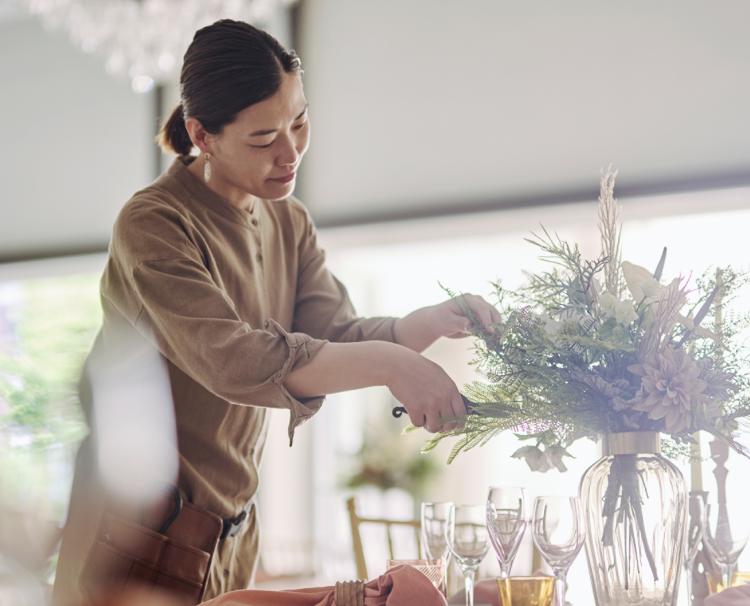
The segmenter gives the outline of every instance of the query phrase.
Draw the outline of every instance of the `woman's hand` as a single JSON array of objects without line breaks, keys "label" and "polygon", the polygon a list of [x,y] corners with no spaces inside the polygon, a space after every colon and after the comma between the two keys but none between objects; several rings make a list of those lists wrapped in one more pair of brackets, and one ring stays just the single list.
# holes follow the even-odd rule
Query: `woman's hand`
[{"label": "woman's hand", "polygon": [[440,431],[448,431],[464,425],[466,413],[465,405],[456,385],[440,366],[403,346],[393,350],[388,365],[386,384],[396,400],[405,407],[413,426],[422,427],[433,433]]},{"label": "woman's hand", "polygon": [[441,331],[439,335],[451,338],[461,338],[471,335],[471,318],[463,310],[467,308],[486,332],[493,332],[495,326],[501,322],[501,317],[496,308],[484,300],[481,296],[469,294],[449,299],[437,305],[434,312],[435,317],[434,322]]},{"label": "woman's hand", "polygon": [[501,322],[501,316],[495,307],[491,305],[478,295],[466,294],[459,297],[449,299],[439,304],[419,309],[400,319],[395,324],[396,342],[420,353],[440,337],[459,338],[470,335],[471,324],[472,320],[464,310],[468,309],[486,332],[493,332],[494,326]]}]

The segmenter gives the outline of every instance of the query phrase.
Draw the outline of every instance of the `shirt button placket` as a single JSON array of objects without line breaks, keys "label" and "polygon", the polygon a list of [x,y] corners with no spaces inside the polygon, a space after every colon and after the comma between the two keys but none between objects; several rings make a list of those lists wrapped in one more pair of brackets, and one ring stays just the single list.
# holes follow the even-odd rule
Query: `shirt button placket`
[{"label": "shirt button placket", "polygon": [[[254,213],[251,213],[251,217],[249,221],[250,226],[259,248],[261,245],[261,236],[259,228],[259,221],[257,217]],[[255,255],[255,259],[258,264],[262,266],[263,262],[263,255],[259,250]]]}]

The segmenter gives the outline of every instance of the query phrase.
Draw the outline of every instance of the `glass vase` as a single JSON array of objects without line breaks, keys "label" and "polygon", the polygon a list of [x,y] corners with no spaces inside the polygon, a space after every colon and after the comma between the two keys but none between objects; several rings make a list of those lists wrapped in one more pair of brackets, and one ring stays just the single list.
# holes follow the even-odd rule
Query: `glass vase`
[{"label": "glass vase", "polygon": [[677,603],[679,577],[684,556],[687,515],[687,491],[681,472],[661,455],[659,434],[655,432],[627,432],[604,435],[602,442],[602,457],[585,472],[581,481],[580,492],[586,523],[586,537],[585,546],[596,606],[673,606]]}]

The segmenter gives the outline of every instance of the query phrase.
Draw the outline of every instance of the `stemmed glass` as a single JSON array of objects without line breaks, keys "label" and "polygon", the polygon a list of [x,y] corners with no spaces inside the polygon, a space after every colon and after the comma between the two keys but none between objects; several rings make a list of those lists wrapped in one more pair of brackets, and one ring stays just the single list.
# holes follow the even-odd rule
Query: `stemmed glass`
[{"label": "stemmed glass", "polygon": [[451,512],[454,507],[453,502],[423,502],[421,506],[421,515],[420,520],[422,549],[426,558],[433,560],[442,560],[442,587],[447,588],[447,572],[449,551],[447,541],[447,529]]},{"label": "stemmed glass", "polygon": [[524,489],[519,487],[490,487],[488,494],[486,508],[486,518],[489,534],[500,568],[500,577],[503,582],[503,603],[510,603],[510,596],[508,580],[513,562],[519,547],[528,522],[525,510],[525,498]]},{"label": "stemmed glass", "polygon": [[465,578],[466,606],[474,606],[474,580],[477,569],[486,555],[489,548],[487,527],[485,521],[485,507],[481,505],[457,505],[450,511],[446,537],[450,552],[459,565]]},{"label": "stemmed glass", "polygon": [[426,558],[436,560],[447,557],[448,553],[448,548],[446,536],[448,523],[450,518],[450,513],[454,507],[453,503],[449,502],[423,502],[421,506],[421,537],[422,547]]},{"label": "stemmed glass", "polygon": [[555,602],[556,606],[565,606],[566,579],[567,571],[580,551],[585,539],[584,519],[579,497],[565,497],[543,496],[535,499],[532,521],[532,531],[534,543],[545,560],[553,570],[556,579]]},{"label": "stemmed glass", "polygon": [[732,584],[735,569],[740,555],[746,546],[750,532],[750,522],[744,513],[736,512],[736,515],[730,515],[727,503],[720,503],[714,502],[706,506],[706,516],[705,541],[708,549],[716,562],[722,569],[722,584],[724,588],[729,588]]}]

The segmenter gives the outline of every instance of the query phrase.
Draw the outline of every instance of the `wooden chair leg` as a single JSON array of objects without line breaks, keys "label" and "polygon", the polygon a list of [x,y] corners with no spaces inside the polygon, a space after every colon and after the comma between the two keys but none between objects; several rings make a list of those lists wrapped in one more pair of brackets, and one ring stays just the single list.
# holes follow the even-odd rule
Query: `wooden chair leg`
[{"label": "wooden chair leg", "polygon": [[356,574],[359,579],[368,579],[367,567],[366,564],[359,520],[356,510],[356,503],[354,497],[347,498],[347,507],[350,520],[353,549],[355,558]]}]

